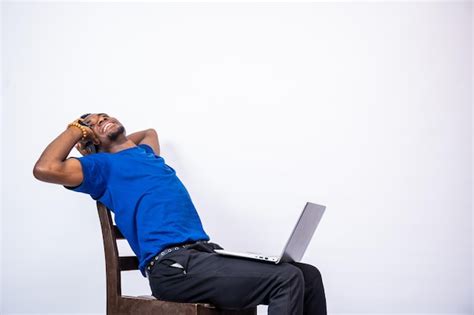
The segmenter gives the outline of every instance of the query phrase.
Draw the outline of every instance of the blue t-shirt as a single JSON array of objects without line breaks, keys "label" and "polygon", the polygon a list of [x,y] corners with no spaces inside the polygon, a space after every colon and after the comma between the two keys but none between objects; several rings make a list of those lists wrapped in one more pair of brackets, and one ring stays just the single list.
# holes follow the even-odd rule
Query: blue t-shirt
[{"label": "blue t-shirt", "polygon": [[72,190],[89,194],[93,199],[98,200],[114,212],[116,224],[129,243],[139,260],[139,268],[145,277],[145,267],[155,255],[164,249],[173,245],[201,240],[209,240],[208,236],[203,229],[202,224],[188,192],[177,176],[175,170],[166,164],[163,158],[154,154],[153,150],[148,145],[143,144],[114,153],[100,153],[88,155],[78,159],[82,165],[83,175],[83,182],[77,187],[66,187]]}]

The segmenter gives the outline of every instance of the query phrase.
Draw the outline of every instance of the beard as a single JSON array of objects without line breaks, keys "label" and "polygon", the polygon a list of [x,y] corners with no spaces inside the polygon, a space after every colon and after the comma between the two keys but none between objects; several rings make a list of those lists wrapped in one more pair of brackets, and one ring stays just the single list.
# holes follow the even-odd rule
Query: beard
[{"label": "beard", "polygon": [[125,133],[125,128],[123,126],[119,126],[119,127],[116,131],[112,133],[107,135],[108,139],[112,141],[115,141],[120,135]]}]

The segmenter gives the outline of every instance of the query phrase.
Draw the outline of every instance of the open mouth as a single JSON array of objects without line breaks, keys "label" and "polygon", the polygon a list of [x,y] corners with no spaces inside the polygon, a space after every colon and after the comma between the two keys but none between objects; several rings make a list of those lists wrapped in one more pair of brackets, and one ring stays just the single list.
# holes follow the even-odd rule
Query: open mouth
[{"label": "open mouth", "polygon": [[107,122],[102,128],[101,132],[104,133],[106,133],[112,126],[113,128],[114,123],[112,122]]}]

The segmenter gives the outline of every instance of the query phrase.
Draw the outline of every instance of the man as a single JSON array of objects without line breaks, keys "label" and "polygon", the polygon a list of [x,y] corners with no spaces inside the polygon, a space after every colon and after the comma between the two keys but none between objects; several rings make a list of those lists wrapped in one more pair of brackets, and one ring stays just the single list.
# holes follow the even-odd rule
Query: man
[{"label": "man", "polygon": [[[220,256],[213,251],[221,246],[210,242],[188,192],[176,175],[175,170],[166,164],[160,154],[160,148],[156,130],[149,129],[126,136],[125,129],[118,120],[103,113],[85,115],[72,123],[54,140],[47,146],[34,167],[34,176],[42,181],[64,185],[68,189],[89,194],[94,199],[100,201],[114,212],[116,224],[139,259],[139,267],[143,275],[148,277],[152,293],[158,299],[182,302],[207,302],[226,309],[241,309],[253,307],[260,304],[268,304],[268,314],[308,314],[315,315],[326,314],[326,300],[320,272],[313,266],[301,263],[282,263],[278,265],[237,258]],[[83,158],[67,158],[74,145],[83,154]]]}]

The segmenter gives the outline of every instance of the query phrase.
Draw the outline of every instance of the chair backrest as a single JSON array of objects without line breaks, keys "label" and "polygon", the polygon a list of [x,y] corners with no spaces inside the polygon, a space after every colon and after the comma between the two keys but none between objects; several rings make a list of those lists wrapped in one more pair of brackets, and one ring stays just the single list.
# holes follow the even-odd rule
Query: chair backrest
[{"label": "chair backrest", "polygon": [[139,262],[137,256],[119,256],[117,244],[117,240],[125,239],[121,232],[113,222],[110,210],[106,206],[99,202],[97,202],[98,213],[100,220],[103,239],[106,265],[107,303],[107,309],[113,309],[117,304],[122,295],[121,288],[121,271],[134,270],[138,270]]}]

